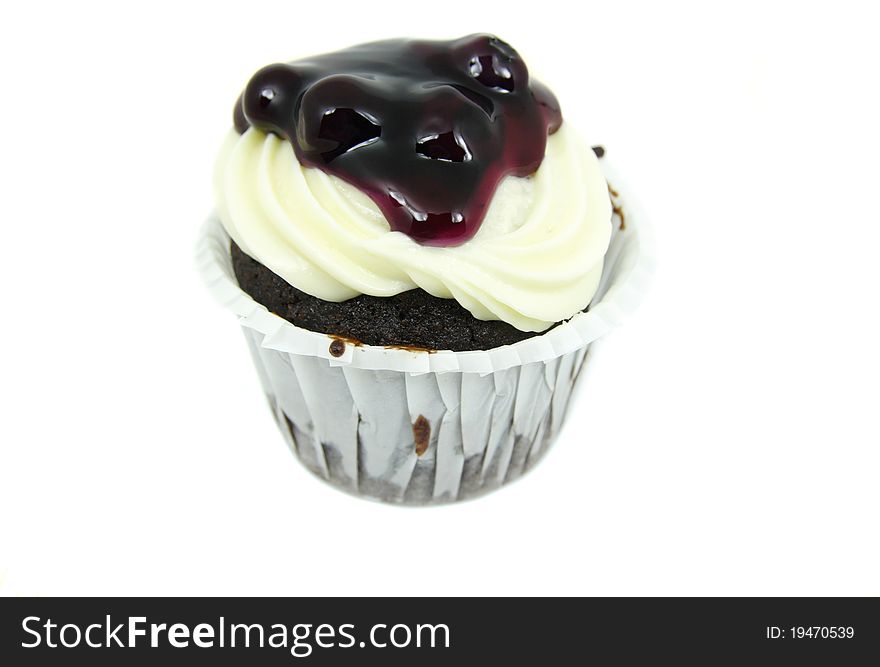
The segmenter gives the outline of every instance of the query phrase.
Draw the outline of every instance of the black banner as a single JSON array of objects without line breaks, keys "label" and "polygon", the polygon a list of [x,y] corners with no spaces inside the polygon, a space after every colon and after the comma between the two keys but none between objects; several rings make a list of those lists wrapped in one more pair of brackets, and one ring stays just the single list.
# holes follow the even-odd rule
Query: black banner
[{"label": "black banner", "polygon": [[773,660],[781,664],[851,664],[880,655],[880,604],[877,599],[710,599],[581,599],[343,598],[125,599],[121,598],[53,599],[20,598],[0,600],[0,657],[5,665],[107,665],[140,664],[183,665],[223,663],[266,665],[331,665],[380,662],[389,665],[468,665],[477,660],[506,661],[516,665],[585,663],[600,657],[625,664],[652,654],[657,662],[670,660],[710,664],[733,658]]}]

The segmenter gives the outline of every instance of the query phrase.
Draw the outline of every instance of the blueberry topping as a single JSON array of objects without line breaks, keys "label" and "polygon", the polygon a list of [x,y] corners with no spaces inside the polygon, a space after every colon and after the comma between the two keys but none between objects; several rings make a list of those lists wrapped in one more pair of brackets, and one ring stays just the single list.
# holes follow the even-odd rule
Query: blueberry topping
[{"label": "blueberry topping", "polygon": [[497,55],[485,55],[483,56],[475,56],[470,62],[470,71],[472,76],[478,81],[487,87],[506,92],[512,92],[514,89],[514,82],[511,70],[502,63]]},{"label": "blueberry topping", "polygon": [[235,107],[234,125],[241,134],[251,126],[289,140],[301,165],[319,168],[356,186],[377,204],[393,230],[407,234],[420,243],[431,245],[455,245],[467,241],[477,232],[499,182],[507,175],[525,176],[535,172],[543,159],[548,133],[554,133],[563,121],[556,97],[544,86],[529,79],[528,70],[515,49],[491,35],[474,35],[453,41],[390,40],[363,45],[286,64],[270,65],[255,73]]},{"label": "blueberry topping", "polygon": [[370,143],[378,138],[381,134],[381,128],[361,113],[349,108],[329,109],[325,112],[321,121],[318,137],[336,144],[334,148],[321,154],[324,160],[328,164],[338,156]]},{"label": "blueberry topping", "polygon": [[472,158],[461,140],[456,137],[454,132],[449,131],[441,134],[430,135],[421,139],[417,142],[416,149],[418,153],[428,158],[450,162],[463,162],[468,161]]},{"label": "blueberry topping", "polygon": [[260,93],[258,104],[263,109],[267,108],[275,96],[275,91],[271,88],[264,88]]}]

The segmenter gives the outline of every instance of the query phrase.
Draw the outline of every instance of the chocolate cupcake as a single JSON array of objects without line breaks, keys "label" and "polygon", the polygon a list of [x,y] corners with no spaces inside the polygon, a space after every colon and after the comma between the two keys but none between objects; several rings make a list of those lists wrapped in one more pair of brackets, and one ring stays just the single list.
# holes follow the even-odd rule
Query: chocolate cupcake
[{"label": "chocolate cupcake", "polygon": [[[516,50],[494,36],[478,35],[451,41],[387,40],[263,69],[253,76],[234,107],[234,125],[218,157],[215,179],[217,216],[207,222],[198,261],[213,291],[240,316],[273,411],[294,452],[315,474],[351,492],[386,501],[424,503],[451,501],[484,492],[518,476],[541,456],[557,431],[591,341],[609,329],[619,310],[631,308],[645,263],[637,226],[630,223],[624,232],[598,157],[563,120],[555,95],[531,77]],[[624,303],[614,303],[615,287]]]}]

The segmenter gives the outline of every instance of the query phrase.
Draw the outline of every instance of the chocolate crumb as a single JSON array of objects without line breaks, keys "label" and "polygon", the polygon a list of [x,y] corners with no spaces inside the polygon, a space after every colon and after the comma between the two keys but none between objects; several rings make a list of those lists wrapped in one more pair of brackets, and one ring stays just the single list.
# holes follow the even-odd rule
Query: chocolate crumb
[{"label": "chocolate crumb", "polygon": [[430,423],[424,416],[419,415],[412,427],[415,444],[415,452],[417,456],[421,456],[427,451],[430,438]]},{"label": "chocolate crumb", "polygon": [[341,357],[345,352],[346,347],[344,342],[338,339],[334,339],[330,344],[329,349],[330,354],[335,357]]},{"label": "chocolate crumb", "polygon": [[616,205],[613,207],[613,211],[620,219],[620,223],[619,230],[623,232],[626,228],[625,219],[625,215],[622,206]]},{"label": "chocolate crumb", "polygon": [[438,350],[421,346],[413,345],[396,345],[393,344],[389,345],[384,345],[388,349],[394,349],[407,351],[412,352],[424,352],[430,354],[434,354]]},{"label": "chocolate crumb", "polygon": [[622,204],[618,201],[619,193],[610,184],[607,184],[611,200],[613,210],[613,214],[618,216],[620,220],[620,225],[619,230],[624,231],[626,227],[625,222],[625,216]]},{"label": "chocolate crumb", "polygon": [[605,156],[605,151],[604,147],[600,145],[595,145],[597,146],[592,146],[592,149],[597,158],[601,158]]}]

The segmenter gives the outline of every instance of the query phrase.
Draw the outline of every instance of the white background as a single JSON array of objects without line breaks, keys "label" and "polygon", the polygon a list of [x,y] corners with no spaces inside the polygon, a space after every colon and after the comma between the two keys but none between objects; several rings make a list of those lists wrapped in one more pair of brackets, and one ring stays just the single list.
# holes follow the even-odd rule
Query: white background
[{"label": "white background", "polygon": [[[622,594],[880,594],[878,348],[880,121],[877,20],[866,3],[733,3],[627,2],[551,3],[399,2],[330,2],[18,3],[4,8],[0,28],[0,197],[2,305],[0,464],[0,588],[11,594],[400,594],[405,595]],[[286,449],[265,404],[239,328],[207,295],[191,265],[196,232],[212,205],[210,170],[239,90],[259,66],[374,39],[406,35],[447,38],[490,30],[512,43],[560,99],[566,120],[605,148],[653,218],[661,263],[654,287],[638,314],[598,346],[579,401],[548,458],[520,483],[477,501],[433,509],[402,509],[354,499],[315,480]]]}]

